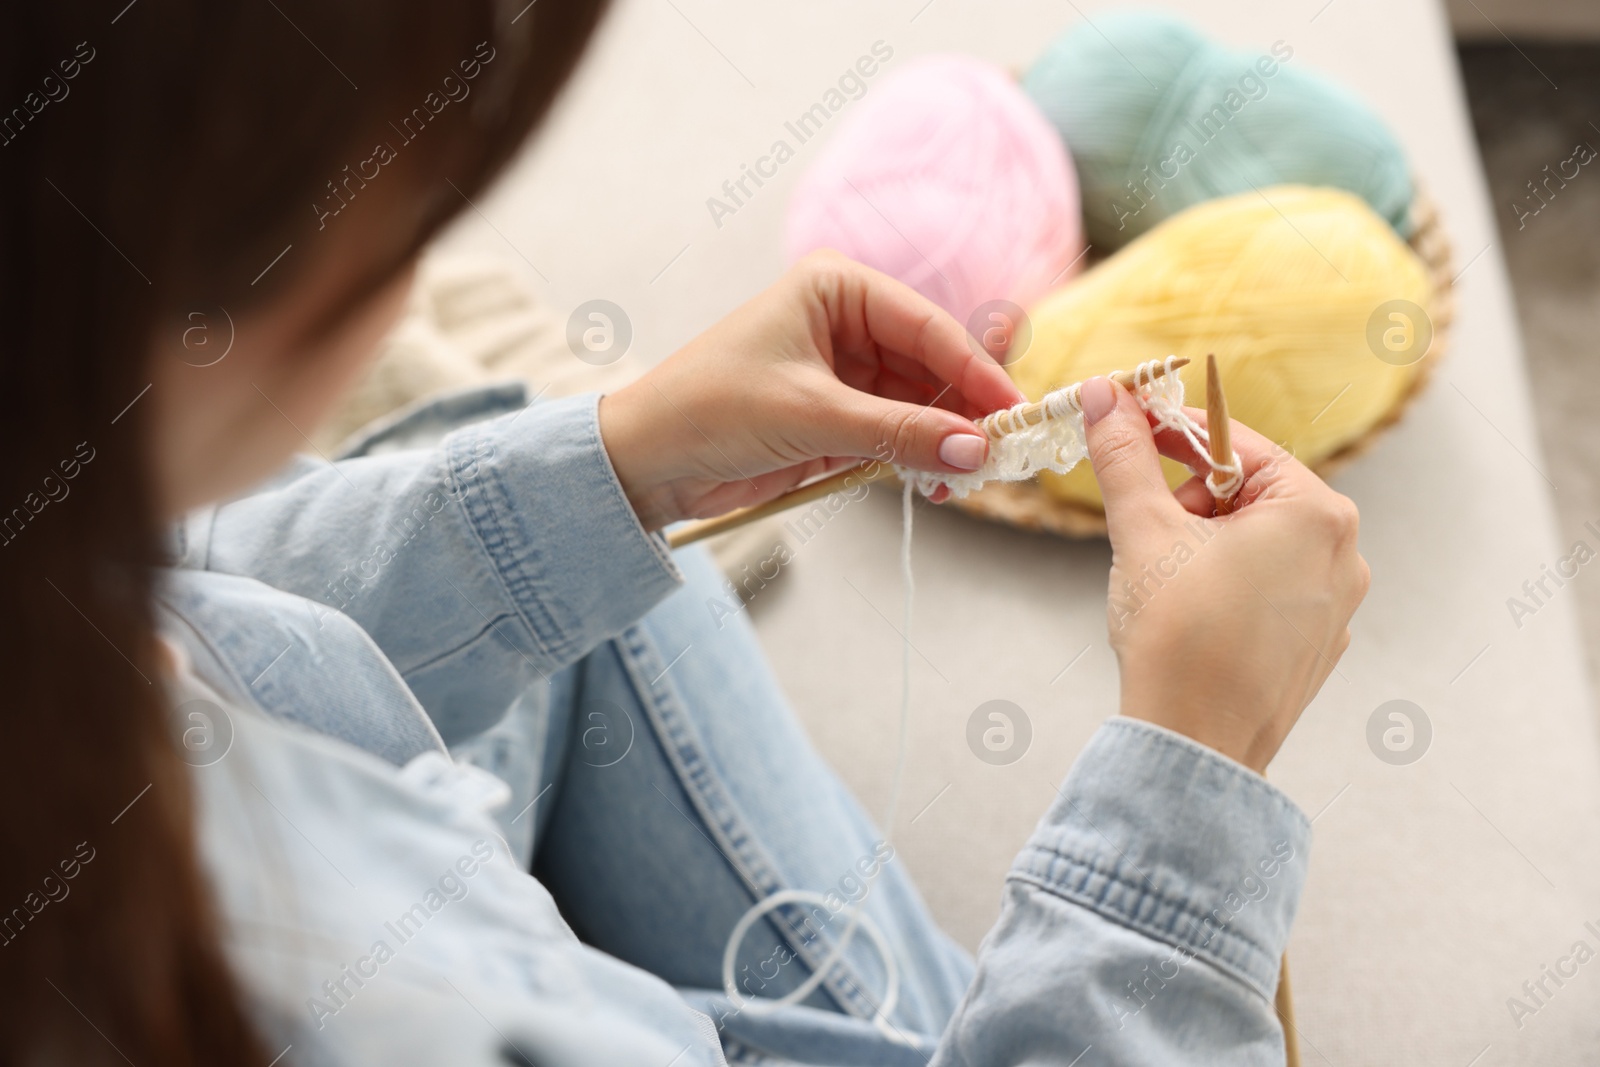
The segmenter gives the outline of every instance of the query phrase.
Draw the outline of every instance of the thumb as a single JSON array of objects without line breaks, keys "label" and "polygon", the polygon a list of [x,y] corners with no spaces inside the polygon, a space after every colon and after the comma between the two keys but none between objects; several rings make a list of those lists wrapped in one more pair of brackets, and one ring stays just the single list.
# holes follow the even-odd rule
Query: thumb
[{"label": "thumb", "polygon": [[839,417],[829,425],[819,426],[824,439],[817,442],[819,454],[874,457],[903,466],[940,473],[966,472],[980,468],[987,454],[988,439],[972,420],[942,408],[890,400],[840,384],[836,409]]},{"label": "thumb", "polygon": [[1159,454],[1146,415],[1129,392],[1107,378],[1095,378],[1085,382],[1080,393],[1080,405],[1084,413],[1089,457],[1102,491],[1110,534],[1115,538],[1119,529],[1151,517],[1177,504],[1168,487],[1159,462]]}]

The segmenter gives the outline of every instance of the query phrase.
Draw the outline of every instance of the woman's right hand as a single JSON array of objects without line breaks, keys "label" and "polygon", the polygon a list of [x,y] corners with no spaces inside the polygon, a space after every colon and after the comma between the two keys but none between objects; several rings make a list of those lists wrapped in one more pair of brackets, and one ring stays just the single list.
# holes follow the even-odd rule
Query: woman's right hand
[{"label": "woman's right hand", "polygon": [[[1096,379],[1082,389],[1090,456],[1103,493],[1113,557],[1108,605],[1109,635],[1120,664],[1122,713],[1180,732],[1261,773],[1351,641],[1348,623],[1368,588],[1371,574],[1357,549],[1358,509],[1282,449],[1235,421],[1230,427],[1245,479],[1231,514],[1214,518],[1212,497],[1199,476],[1172,491],[1165,483],[1158,452],[1204,473],[1209,467],[1180,434],[1153,433],[1148,418],[1127,391],[1105,379]],[[1205,413],[1188,409],[1203,426]]]}]

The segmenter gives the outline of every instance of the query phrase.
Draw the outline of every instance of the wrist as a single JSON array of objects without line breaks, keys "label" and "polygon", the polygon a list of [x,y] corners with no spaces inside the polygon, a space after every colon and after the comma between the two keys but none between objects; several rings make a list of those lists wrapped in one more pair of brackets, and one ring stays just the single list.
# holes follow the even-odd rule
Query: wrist
[{"label": "wrist", "polygon": [[1132,691],[1125,685],[1120,711],[1123,716],[1152,724],[1182,735],[1259,774],[1263,774],[1277,747],[1270,742],[1267,729],[1233,708],[1216,706],[1213,701],[1197,700],[1192,692],[1161,695]]},{"label": "wrist", "polygon": [[659,467],[659,459],[664,453],[658,436],[649,430],[646,408],[638,402],[637,382],[618,391],[601,396],[598,409],[598,422],[602,443],[624,493],[640,522],[648,532],[658,530],[683,517],[676,509],[671,493],[664,490],[668,480]]}]

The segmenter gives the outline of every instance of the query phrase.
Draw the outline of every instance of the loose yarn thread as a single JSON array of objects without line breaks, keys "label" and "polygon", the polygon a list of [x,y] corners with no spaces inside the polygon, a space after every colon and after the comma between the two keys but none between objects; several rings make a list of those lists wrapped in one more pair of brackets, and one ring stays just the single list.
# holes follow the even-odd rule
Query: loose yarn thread
[{"label": "loose yarn thread", "polygon": [[[977,424],[991,440],[988,455],[982,467],[969,473],[946,474],[896,467],[902,479],[928,497],[942,485],[948,486],[953,497],[962,498],[991,481],[1014,482],[1028,480],[1044,470],[1065,475],[1089,454],[1081,399],[1082,381],[1048,393],[1040,402],[1040,420],[1030,423],[1022,411],[1032,405],[1025,403],[988,415]],[[1170,356],[1140,364],[1134,371],[1134,396],[1141,409],[1153,415],[1158,426],[1181,433],[1201,456],[1209,456],[1209,433],[1184,410],[1184,387]],[[1230,497],[1242,483],[1241,467],[1236,452],[1228,464],[1213,463],[1206,482],[1215,497]]]},{"label": "loose yarn thread", "polygon": [[[890,843],[900,802],[909,745],[912,627],[915,591],[911,557],[914,493],[929,495],[943,483],[961,497],[988,481],[1018,481],[1042,469],[1066,473],[1088,456],[1080,381],[1044,397],[1039,422],[1029,422],[1023,414],[1024,403],[989,415],[979,423],[992,442],[985,466],[969,474],[952,476],[897,468],[902,478],[902,533],[900,563],[903,588],[900,701],[895,763],[884,821],[884,844]],[[771,911],[789,904],[829,905],[823,893],[789,888],[766,896],[748,908],[736,923],[724,947],[721,978],[724,992],[736,1010],[764,1014],[802,1001],[817,989],[843,957],[858,928],[869,938],[883,963],[886,987],[871,1022],[887,1039],[906,1045],[912,1044],[889,1020],[899,995],[899,968],[884,931],[865,913],[865,906],[882,866],[865,880],[862,896],[852,903],[846,925],[837,942],[803,983],[782,997],[763,1001],[744,997],[737,988],[735,973],[738,949],[751,928]],[[1183,434],[1200,456],[1209,456],[1209,433],[1183,409],[1184,388],[1170,356],[1145,362],[1135,369],[1133,394],[1141,409],[1153,416],[1158,426]],[[1243,481],[1237,452],[1226,465],[1213,462],[1206,483],[1217,498],[1231,496]]]},{"label": "loose yarn thread", "polygon": [[[866,880],[860,898],[852,903],[847,924],[837,942],[803,984],[778,999],[763,1002],[746,998],[737,990],[734,970],[739,947],[750,928],[766,914],[785,904],[808,904],[828,907],[827,898],[816,891],[789,889],[770,894],[747,909],[734,926],[725,945],[722,963],[722,989],[737,1010],[760,1015],[801,1001],[812,993],[842,958],[858,927],[872,942],[885,968],[885,990],[872,1019],[874,1027],[891,1041],[909,1046],[911,1042],[888,1020],[899,999],[899,968],[888,940],[875,922],[865,914],[865,904],[882,869],[882,864]],[[903,590],[900,709],[895,763],[884,821],[884,844],[890,843],[901,798],[904,772],[909,749],[911,666],[911,627],[914,605],[914,587],[911,557],[914,485],[906,480],[902,493],[902,533],[900,560]]]}]

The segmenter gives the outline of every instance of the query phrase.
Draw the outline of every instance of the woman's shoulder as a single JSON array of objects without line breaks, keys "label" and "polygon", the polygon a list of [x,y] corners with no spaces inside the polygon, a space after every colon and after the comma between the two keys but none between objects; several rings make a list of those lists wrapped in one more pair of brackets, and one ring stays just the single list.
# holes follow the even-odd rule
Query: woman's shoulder
[{"label": "woman's shoulder", "polygon": [[257,708],[273,719],[300,724],[316,732],[346,741],[399,767],[427,751],[443,752],[445,746],[424,709],[386,656],[356,622],[336,609],[244,576],[201,570],[177,569],[162,572],[157,601],[160,628],[168,640],[181,649],[207,683],[234,704]]}]

